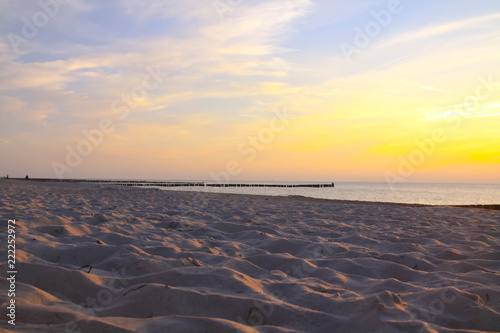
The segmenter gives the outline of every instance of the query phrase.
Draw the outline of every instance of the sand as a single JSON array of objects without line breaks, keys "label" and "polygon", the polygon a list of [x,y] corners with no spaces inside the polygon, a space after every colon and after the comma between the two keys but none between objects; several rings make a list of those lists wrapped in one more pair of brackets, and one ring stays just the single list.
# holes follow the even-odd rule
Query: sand
[{"label": "sand", "polygon": [[[468,208],[389,205],[292,198],[168,191],[88,184],[37,183],[32,181],[0,180],[0,198],[1,294],[0,299],[3,310],[0,325],[4,332],[356,332],[500,332],[500,211]],[[16,269],[16,326],[9,325],[5,313],[7,302],[7,222],[16,218]]]}]

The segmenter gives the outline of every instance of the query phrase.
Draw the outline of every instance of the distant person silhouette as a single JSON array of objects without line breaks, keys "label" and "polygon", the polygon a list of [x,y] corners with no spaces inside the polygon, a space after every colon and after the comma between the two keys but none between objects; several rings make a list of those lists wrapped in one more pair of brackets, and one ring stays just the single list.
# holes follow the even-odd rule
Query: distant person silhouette
[{"label": "distant person silhouette", "polygon": [[25,177],[26,180],[29,180],[29,176],[27,174]]}]

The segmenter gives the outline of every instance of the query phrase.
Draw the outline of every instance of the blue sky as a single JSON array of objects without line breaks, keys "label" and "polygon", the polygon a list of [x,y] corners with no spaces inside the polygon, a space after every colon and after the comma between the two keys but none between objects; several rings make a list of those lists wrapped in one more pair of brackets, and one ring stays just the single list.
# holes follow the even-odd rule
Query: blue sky
[{"label": "blue sky", "polygon": [[[26,173],[46,177],[55,177],[54,163],[68,167],[61,175],[66,178],[97,177],[205,179],[211,171],[224,169],[227,161],[237,160],[244,169],[235,179],[322,179],[383,181],[387,172],[397,172],[401,158],[407,158],[418,149],[415,140],[425,140],[436,127],[446,129],[449,138],[407,179],[416,181],[457,180],[465,173],[483,174],[493,178],[500,162],[494,153],[498,147],[499,88],[493,88],[473,114],[460,115],[466,120],[457,132],[432,119],[442,119],[446,109],[465,102],[484,80],[499,82],[500,3],[496,1],[384,1],[374,0],[344,1],[308,0],[232,1],[217,0],[155,1],[70,1],[42,0],[49,12],[37,1],[0,0],[0,146],[0,173],[22,176]],[[266,127],[276,110],[285,107],[290,110],[291,127],[275,135],[252,163],[247,163],[236,147]],[[98,128],[101,119],[112,119],[115,128],[75,167],[69,167],[66,162],[68,147],[75,149],[85,137],[81,132]],[[163,82],[136,101],[123,121],[113,109],[112,103],[141,85],[148,72],[146,68],[160,69]],[[357,31],[365,31],[370,24],[379,24],[379,28],[362,48],[355,44]],[[45,17],[35,36],[23,37],[23,26]],[[385,27],[375,21],[374,13],[388,13],[391,6],[398,7]],[[358,50],[347,59],[341,46],[350,45]],[[469,176],[466,181],[487,181],[487,177]],[[294,167],[289,170],[279,170],[282,161]],[[213,4],[228,9],[221,17]]]}]

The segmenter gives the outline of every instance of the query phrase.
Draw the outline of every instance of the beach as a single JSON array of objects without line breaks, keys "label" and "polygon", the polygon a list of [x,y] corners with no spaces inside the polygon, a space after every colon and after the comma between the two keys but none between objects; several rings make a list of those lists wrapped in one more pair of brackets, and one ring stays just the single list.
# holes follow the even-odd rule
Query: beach
[{"label": "beach", "polygon": [[[340,201],[307,198],[168,191],[97,184],[66,184],[1,179],[0,183],[1,249],[1,305],[4,310],[0,324],[5,332],[373,332],[500,332],[500,211],[487,209]],[[15,326],[4,313],[12,298],[7,293],[11,285],[7,258],[8,220],[15,220]]]}]

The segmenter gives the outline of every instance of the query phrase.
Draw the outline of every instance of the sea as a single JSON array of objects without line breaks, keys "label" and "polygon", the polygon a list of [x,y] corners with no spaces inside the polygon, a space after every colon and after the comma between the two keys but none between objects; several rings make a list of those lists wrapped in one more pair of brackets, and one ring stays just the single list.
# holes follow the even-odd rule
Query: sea
[{"label": "sea", "polygon": [[[392,184],[388,183],[362,182],[335,182],[335,187],[321,188],[306,188],[298,187],[292,188],[270,187],[187,187],[157,187],[163,190],[188,191],[197,191],[219,193],[250,194],[254,195],[306,197],[338,200],[361,201],[419,204],[432,205],[500,205],[500,184],[461,184],[439,183],[398,183]],[[281,184],[309,184],[315,182],[234,182],[238,183]]]}]

